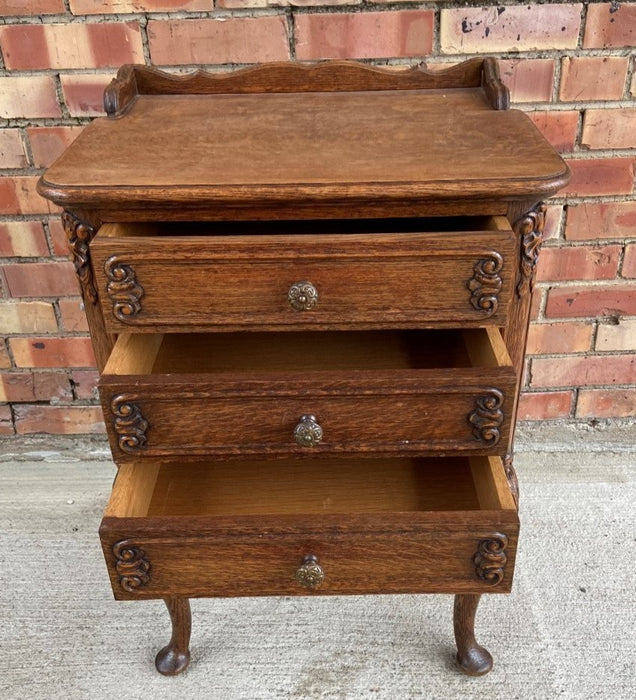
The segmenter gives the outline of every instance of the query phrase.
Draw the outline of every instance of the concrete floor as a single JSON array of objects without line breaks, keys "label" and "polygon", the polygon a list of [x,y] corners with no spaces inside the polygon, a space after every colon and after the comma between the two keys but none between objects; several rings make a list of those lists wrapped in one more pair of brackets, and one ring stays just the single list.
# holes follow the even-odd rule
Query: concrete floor
[{"label": "concrete floor", "polygon": [[182,676],[164,679],[153,670],[153,656],[169,637],[168,616],[160,602],[113,602],[96,531],[115,473],[104,442],[45,439],[0,443],[0,614],[0,699],[105,698],[256,700],[274,698],[328,699],[493,698],[530,700],[548,698],[633,699],[636,695],[636,432],[633,424],[520,427],[516,463],[520,479],[522,532],[512,595],[484,597],[477,617],[478,638],[495,656],[495,669],[486,677],[471,680],[453,668],[452,596],[409,596],[193,600],[192,667]]}]

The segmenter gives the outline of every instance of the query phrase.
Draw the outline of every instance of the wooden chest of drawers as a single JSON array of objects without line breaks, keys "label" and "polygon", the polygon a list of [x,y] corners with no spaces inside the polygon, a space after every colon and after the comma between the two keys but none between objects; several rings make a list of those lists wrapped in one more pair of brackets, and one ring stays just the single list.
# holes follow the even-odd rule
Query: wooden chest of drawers
[{"label": "wooden chest of drawers", "polygon": [[156,657],[163,674],[179,673],[189,664],[190,597],[211,596],[454,592],[458,665],[470,675],[491,669],[492,657],[474,641],[474,618],[481,593],[510,591],[519,526],[511,448],[533,277],[546,210],[541,200],[565,184],[569,171],[523,114],[508,109],[508,97],[491,59],[475,59],[443,71],[386,71],[352,63],[274,64],[227,74],[177,77],[144,67],[124,66],[105,94],[107,118],[94,121],[40,180],[39,192],[62,206],[101,374],[99,388],[113,457],[120,469],[99,531],[114,593],[117,599],[164,598],[174,626],[171,641]]}]

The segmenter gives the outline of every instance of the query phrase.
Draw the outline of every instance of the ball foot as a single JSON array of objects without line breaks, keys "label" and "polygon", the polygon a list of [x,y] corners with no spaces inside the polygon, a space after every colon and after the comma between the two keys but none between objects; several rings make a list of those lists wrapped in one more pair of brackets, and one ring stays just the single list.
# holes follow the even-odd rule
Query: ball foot
[{"label": "ball foot", "polygon": [[460,668],[466,675],[473,676],[482,676],[490,672],[493,666],[493,659],[490,653],[482,647],[478,646],[465,650],[462,654],[458,653],[456,659]]},{"label": "ball foot", "polygon": [[176,675],[181,673],[188,667],[190,660],[190,652],[182,652],[169,646],[167,646],[158,652],[155,661],[155,665],[158,671],[162,674],[168,676]]}]

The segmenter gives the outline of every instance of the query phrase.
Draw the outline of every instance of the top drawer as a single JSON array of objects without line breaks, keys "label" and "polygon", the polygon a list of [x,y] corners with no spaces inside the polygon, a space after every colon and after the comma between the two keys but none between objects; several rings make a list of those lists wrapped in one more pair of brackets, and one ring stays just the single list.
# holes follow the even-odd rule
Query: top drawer
[{"label": "top drawer", "polygon": [[344,222],[338,234],[333,221],[327,233],[312,232],[312,223],[297,223],[299,233],[289,233],[290,223],[242,223],[239,236],[212,224],[155,225],[149,224],[104,224],[91,245],[91,256],[108,330],[189,331],[253,329],[300,330],[505,325],[514,281],[514,236],[505,217],[431,221],[441,227],[462,224],[467,230],[421,231],[427,219],[368,223],[368,231]]}]

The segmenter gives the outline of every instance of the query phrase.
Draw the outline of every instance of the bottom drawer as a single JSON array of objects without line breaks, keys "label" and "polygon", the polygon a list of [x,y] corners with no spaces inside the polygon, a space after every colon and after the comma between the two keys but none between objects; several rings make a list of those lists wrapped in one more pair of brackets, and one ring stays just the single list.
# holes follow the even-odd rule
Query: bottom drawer
[{"label": "bottom drawer", "polygon": [[517,514],[500,457],[371,460],[259,461],[237,463],[137,464],[121,466],[99,531],[116,599],[219,596],[444,592],[467,593],[510,591],[519,525]]}]

